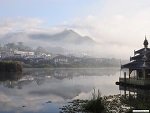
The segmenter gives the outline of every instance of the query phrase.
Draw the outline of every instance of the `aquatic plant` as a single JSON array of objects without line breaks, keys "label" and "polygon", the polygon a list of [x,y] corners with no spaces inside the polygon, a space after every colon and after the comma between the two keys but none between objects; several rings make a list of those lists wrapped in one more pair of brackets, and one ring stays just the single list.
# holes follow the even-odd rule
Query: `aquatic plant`
[{"label": "aquatic plant", "polygon": [[64,106],[61,108],[59,109],[63,110],[59,113],[128,113],[126,112],[130,113],[134,107],[131,107],[133,106],[127,104],[125,101],[129,100],[123,95],[117,94],[119,95],[114,95],[104,96],[102,97],[100,92],[99,89],[97,93],[96,93],[94,88],[94,92],[92,94],[92,98],[89,100],[79,100],[79,99],[71,101],[68,105]]},{"label": "aquatic plant", "polygon": [[105,108],[103,103],[103,99],[102,99],[100,91],[98,89],[98,93],[97,95],[94,88],[94,92],[92,94],[92,99],[88,100],[81,100],[77,99],[70,102],[69,103],[68,105],[64,106],[61,108],[59,109],[63,110],[59,113],[101,113],[105,112]]},{"label": "aquatic plant", "polygon": [[86,104],[84,104],[85,111],[92,113],[100,113],[104,112],[105,109],[103,99],[102,99],[100,91],[98,89],[97,95],[94,88],[94,92],[92,94],[92,99],[87,101]]}]

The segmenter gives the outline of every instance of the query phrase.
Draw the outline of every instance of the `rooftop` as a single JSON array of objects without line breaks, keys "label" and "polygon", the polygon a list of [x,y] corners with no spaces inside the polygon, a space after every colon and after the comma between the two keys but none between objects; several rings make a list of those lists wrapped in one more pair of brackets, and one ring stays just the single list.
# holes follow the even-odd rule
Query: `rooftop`
[{"label": "rooftop", "polygon": [[150,48],[148,48],[148,40],[146,38],[145,36],[145,39],[143,43],[144,46],[145,47],[136,51],[134,51],[134,56],[132,57],[130,57],[130,62],[126,64],[121,66],[122,70],[123,68],[136,69],[144,69],[142,68],[150,69]]}]

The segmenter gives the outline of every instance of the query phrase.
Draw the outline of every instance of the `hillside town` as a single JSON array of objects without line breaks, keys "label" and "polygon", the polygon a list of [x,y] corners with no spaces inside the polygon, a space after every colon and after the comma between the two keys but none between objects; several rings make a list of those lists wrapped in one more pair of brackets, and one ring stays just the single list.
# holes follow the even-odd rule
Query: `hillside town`
[{"label": "hillside town", "polygon": [[20,61],[23,65],[23,67],[32,67],[36,68],[51,67],[109,67],[116,67],[120,66],[120,61],[119,59],[111,58],[97,58],[86,55],[78,56],[76,56],[72,54],[56,54],[49,52],[48,52],[41,46],[39,46],[35,49],[31,49],[33,48],[24,45],[23,42],[18,42],[18,44],[12,43],[4,44],[6,45],[2,46],[0,44],[0,60],[3,61],[3,60],[8,61]]}]

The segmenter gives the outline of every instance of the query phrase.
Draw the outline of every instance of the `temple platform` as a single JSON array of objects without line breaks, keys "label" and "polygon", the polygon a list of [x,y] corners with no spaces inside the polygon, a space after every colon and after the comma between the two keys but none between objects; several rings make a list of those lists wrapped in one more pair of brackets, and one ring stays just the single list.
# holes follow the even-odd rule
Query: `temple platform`
[{"label": "temple platform", "polygon": [[150,79],[142,79],[128,78],[119,78],[119,82],[116,82],[116,85],[127,86],[135,87],[139,88],[150,89]]}]

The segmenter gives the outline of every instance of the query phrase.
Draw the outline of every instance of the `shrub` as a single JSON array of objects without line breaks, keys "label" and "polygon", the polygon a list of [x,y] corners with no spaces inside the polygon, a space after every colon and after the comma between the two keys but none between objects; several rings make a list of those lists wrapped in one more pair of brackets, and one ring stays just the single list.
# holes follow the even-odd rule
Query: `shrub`
[{"label": "shrub", "polygon": [[0,72],[22,72],[22,64],[20,62],[14,61],[16,62],[12,61],[0,61]]},{"label": "shrub", "polygon": [[104,106],[100,91],[98,89],[98,93],[97,95],[94,88],[94,93],[92,93],[92,99],[87,101],[88,102],[84,105],[85,111],[87,111],[93,113],[102,113],[104,110],[105,109]]},{"label": "shrub", "polygon": [[95,93],[95,89],[94,88],[94,93],[92,93],[92,99],[88,100],[81,100],[77,99],[72,101],[73,102],[68,102],[71,104],[61,107],[63,108],[59,108],[62,110],[61,113],[80,113],[78,112],[85,113],[103,113],[105,112],[105,108],[103,102],[103,100],[99,91],[98,89],[98,94]]}]

